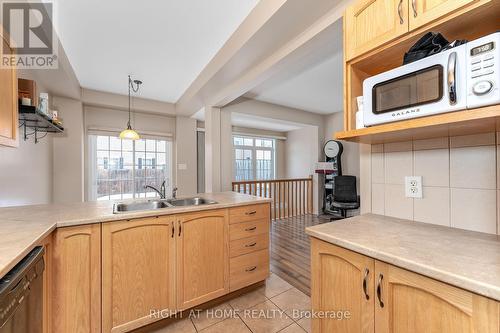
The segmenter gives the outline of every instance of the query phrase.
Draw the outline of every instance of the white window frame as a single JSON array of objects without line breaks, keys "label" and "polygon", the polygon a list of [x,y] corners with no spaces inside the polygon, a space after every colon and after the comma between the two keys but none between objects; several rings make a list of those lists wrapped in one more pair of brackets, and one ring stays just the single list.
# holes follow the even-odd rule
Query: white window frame
[{"label": "white window frame", "polygon": [[[117,134],[102,132],[104,133],[89,133],[87,136],[88,147],[87,176],[88,174],[87,200],[92,201],[98,200],[96,186],[97,188],[97,157],[96,159],[97,151],[97,136],[107,136],[109,137],[118,136],[118,132]],[[140,139],[160,140],[166,142],[166,152],[165,150],[166,158],[166,193],[170,193],[172,184],[172,179],[173,157],[172,153],[173,149],[173,143],[171,139],[165,137],[147,136]],[[146,196],[141,196],[139,195],[145,192],[136,192],[135,184],[133,188],[132,198],[137,199],[154,197],[158,197],[158,194],[154,191],[150,190],[146,191]],[[135,163],[136,159],[136,142],[133,140],[133,147],[132,156],[133,160],[132,177],[134,184],[136,180],[135,176],[136,172],[136,167]],[[110,200],[122,200],[120,199],[107,199]],[[155,155],[158,154],[155,147]],[[109,148],[108,151],[112,151]]]},{"label": "white window frame", "polygon": [[[253,136],[249,135],[233,134],[232,137],[232,142],[233,148],[232,152],[233,170],[233,181],[244,181],[242,180],[236,180],[237,171],[236,168],[236,149],[243,149],[252,151],[252,179],[249,179],[249,181],[256,180],[265,180],[263,179],[256,179],[257,171],[257,162],[256,151],[258,150],[271,152],[271,161],[272,165],[271,172],[271,179],[276,179],[276,139],[263,136]],[[234,145],[234,139],[237,138],[252,139],[252,146],[240,145]],[[255,140],[260,140],[269,140],[273,142],[273,147],[259,147],[255,146]]]}]

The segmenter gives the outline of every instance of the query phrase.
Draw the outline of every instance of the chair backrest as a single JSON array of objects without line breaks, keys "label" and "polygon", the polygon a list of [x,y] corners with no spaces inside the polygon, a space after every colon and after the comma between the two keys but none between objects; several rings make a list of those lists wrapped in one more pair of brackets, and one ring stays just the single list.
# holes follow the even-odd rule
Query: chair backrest
[{"label": "chair backrest", "polygon": [[356,180],[356,176],[336,176],[334,179],[334,185],[333,200],[337,202],[357,202],[358,198],[357,197]]}]

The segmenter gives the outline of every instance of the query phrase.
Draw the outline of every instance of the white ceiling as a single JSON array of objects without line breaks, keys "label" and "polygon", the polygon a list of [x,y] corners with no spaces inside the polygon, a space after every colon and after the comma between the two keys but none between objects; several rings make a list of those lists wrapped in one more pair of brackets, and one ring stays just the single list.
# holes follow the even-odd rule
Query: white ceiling
[{"label": "white ceiling", "polygon": [[128,0],[66,0],[57,2],[56,13],[56,27],[63,46],[73,67],[82,87],[97,90],[127,95],[127,74],[144,81],[139,96],[146,98],[175,103],[183,93],[258,2],[258,0],[150,0],[146,1]]},{"label": "white ceiling", "polygon": [[329,33],[329,45],[320,45],[314,50],[319,56],[311,56],[312,62],[306,59],[301,63],[295,64],[287,68],[259,86],[248,92],[245,96],[262,101],[321,114],[328,114],[343,111],[343,63],[342,40],[342,21],[338,20]]}]

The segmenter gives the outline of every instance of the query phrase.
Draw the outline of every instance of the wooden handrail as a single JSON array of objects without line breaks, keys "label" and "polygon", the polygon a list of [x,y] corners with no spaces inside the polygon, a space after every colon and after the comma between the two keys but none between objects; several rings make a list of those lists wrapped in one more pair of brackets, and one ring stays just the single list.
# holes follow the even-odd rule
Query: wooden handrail
[{"label": "wooden handrail", "polygon": [[312,179],[312,176],[308,178],[297,178],[283,179],[263,180],[258,180],[250,181],[252,180],[244,181],[233,181],[232,183],[234,188],[234,185],[243,184],[247,184],[266,183],[287,182],[292,181],[308,181]]},{"label": "wooden handrail", "polygon": [[260,180],[238,181],[232,182],[232,188],[234,192],[249,194],[272,199],[271,214],[273,220],[309,214],[312,214],[313,206],[313,192],[312,175],[308,178],[275,179],[271,180]]}]

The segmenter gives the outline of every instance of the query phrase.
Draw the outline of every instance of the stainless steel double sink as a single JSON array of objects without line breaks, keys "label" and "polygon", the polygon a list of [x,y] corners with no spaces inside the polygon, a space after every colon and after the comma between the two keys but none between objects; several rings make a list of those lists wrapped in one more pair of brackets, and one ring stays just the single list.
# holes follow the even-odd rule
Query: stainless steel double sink
[{"label": "stainless steel double sink", "polygon": [[155,210],[174,207],[193,206],[207,205],[212,204],[216,204],[217,202],[212,200],[208,200],[200,197],[191,197],[193,198],[175,199],[167,199],[144,201],[137,201],[126,203],[118,203],[113,206],[113,213],[116,214],[137,211]]}]

